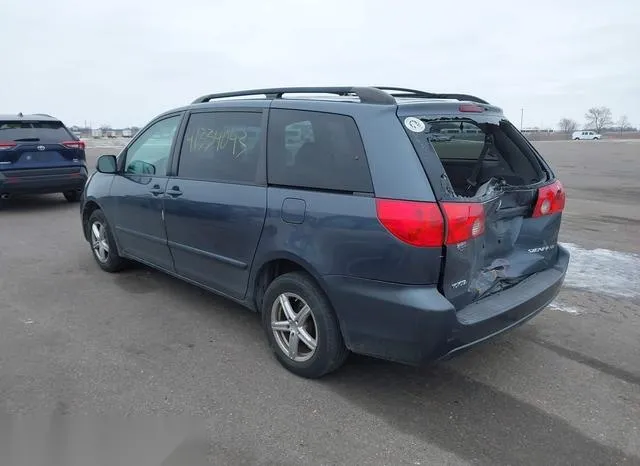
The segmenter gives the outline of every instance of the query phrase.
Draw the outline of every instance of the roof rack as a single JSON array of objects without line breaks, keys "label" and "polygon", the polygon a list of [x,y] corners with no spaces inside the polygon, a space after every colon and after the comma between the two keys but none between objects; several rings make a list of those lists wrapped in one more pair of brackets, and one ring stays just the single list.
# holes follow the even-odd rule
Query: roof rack
[{"label": "roof rack", "polygon": [[412,89],[396,87],[380,86],[375,86],[375,88],[384,91],[392,91],[388,93],[393,97],[409,97],[433,99],[451,99],[463,101],[470,101],[489,105],[489,102],[472,95],[462,94],[434,93]]},{"label": "roof rack", "polygon": [[284,94],[335,94],[341,96],[355,96],[359,98],[362,103],[389,105],[395,105],[396,101],[392,95],[378,88],[370,87],[291,87],[289,88],[281,88],[259,89],[221,93],[211,94],[200,97],[193,101],[192,104],[204,103],[216,99],[235,97],[254,96],[263,95],[268,99],[281,99]]}]

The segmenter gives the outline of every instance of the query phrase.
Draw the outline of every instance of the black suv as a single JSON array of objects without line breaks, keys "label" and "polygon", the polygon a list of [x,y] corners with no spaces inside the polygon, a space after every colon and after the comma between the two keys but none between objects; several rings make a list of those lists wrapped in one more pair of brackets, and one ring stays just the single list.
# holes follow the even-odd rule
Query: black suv
[{"label": "black suv", "polygon": [[563,282],[570,255],[557,242],[565,200],[564,189],[537,151],[504,116],[501,109],[471,95],[431,93],[397,88],[346,87],[271,89],[207,95],[186,106],[166,112],[147,124],[118,156],[103,155],[85,189],[81,209],[83,231],[98,265],[107,272],[119,271],[130,260],[141,262],[234,300],[260,313],[268,340],[280,362],[291,371],[307,377],[318,377],[341,366],[349,351],[414,364],[451,355],[529,320],[554,299]]},{"label": "black suv", "polygon": [[71,202],[78,201],[87,177],[85,150],[85,144],[70,132],[61,121],[48,115],[41,114],[27,115],[0,115],[0,196],[6,198],[14,194],[30,194],[63,193],[66,199]]}]

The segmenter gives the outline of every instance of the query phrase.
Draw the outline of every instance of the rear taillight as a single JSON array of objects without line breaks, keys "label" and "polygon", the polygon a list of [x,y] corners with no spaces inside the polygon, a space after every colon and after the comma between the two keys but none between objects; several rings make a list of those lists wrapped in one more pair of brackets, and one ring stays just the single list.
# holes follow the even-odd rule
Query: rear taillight
[{"label": "rear taillight", "polygon": [[[436,202],[422,202],[380,199],[376,199],[376,205],[378,218],[382,225],[395,237],[408,244],[419,247],[437,247],[459,243],[483,235],[485,228],[485,217],[483,205],[478,203],[441,203],[442,211]],[[446,220],[446,238],[445,235],[445,218]]]},{"label": "rear taillight", "polygon": [[0,151],[4,150],[8,150],[13,148],[16,147],[17,144],[15,142],[11,141],[0,141]]},{"label": "rear taillight", "polygon": [[532,217],[539,217],[562,212],[565,206],[566,194],[563,186],[560,181],[556,181],[549,185],[539,188],[538,193],[538,198],[533,212]]},{"label": "rear taillight", "polygon": [[477,237],[483,234],[485,230],[485,214],[483,204],[477,203],[466,203],[444,202],[442,206],[446,221],[447,227],[446,244],[457,244]]},{"label": "rear taillight", "polygon": [[408,244],[419,247],[433,247],[442,246],[444,235],[444,221],[438,205],[434,203],[381,199],[376,199],[377,216],[382,225],[395,237]]},{"label": "rear taillight", "polygon": [[85,145],[84,141],[65,141],[61,143],[64,147],[71,149],[85,149]]}]

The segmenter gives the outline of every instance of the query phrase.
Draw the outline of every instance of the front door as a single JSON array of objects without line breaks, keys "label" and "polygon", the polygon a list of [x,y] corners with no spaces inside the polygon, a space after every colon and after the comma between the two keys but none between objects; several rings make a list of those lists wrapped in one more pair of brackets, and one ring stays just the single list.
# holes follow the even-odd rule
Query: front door
[{"label": "front door", "polygon": [[162,212],[165,192],[168,179],[166,175],[171,154],[182,115],[178,114],[161,119],[150,126],[121,154],[124,158],[121,174],[115,177],[111,190],[115,203],[115,232],[121,252],[134,258],[168,270],[173,270],[173,261],[168,247]]},{"label": "front door", "polygon": [[264,178],[264,123],[262,110],[244,111],[196,112],[190,116],[180,154],[177,176],[169,178],[165,201],[165,219],[169,246],[175,262],[175,270],[183,276],[234,298],[243,298],[246,292],[250,268],[262,230],[266,213],[266,190]]}]

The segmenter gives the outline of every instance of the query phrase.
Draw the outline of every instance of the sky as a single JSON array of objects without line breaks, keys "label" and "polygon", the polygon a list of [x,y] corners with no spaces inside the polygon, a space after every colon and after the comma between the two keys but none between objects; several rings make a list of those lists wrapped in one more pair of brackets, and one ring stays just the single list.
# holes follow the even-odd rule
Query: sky
[{"label": "sky", "polygon": [[507,116],[519,127],[522,114],[524,127],[555,127],[560,118],[569,117],[583,125],[585,111],[592,106],[609,106],[615,120],[626,114],[633,126],[640,125],[640,2],[629,0],[482,1],[332,0],[164,0],[95,2],[75,0],[24,0],[0,2],[0,113],[49,113],[72,125],[141,126],[159,113],[188,103],[202,94],[252,88],[306,85],[379,85],[407,87],[436,92],[471,93],[503,108]]}]

